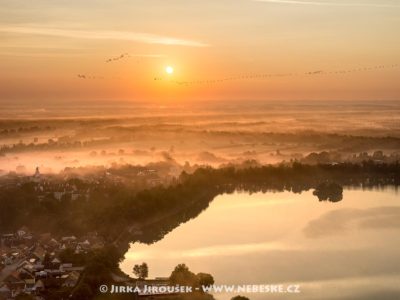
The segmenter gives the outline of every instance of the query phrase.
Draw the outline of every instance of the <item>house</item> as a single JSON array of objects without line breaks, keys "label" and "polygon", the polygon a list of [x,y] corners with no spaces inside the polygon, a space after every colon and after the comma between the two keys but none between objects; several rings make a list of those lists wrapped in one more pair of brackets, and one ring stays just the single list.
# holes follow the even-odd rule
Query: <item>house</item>
[{"label": "house", "polygon": [[28,272],[32,273],[34,270],[34,265],[30,262],[26,260],[25,260],[18,264],[18,265],[16,269],[18,271],[26,270]]},{"label": "house", "polygon": [[13,262],[13,258],[14,257],[10,256],[7,255],[3,257],[3,261],[4,265],[11,265]]},{"label": "house", "polygon": [[10,274],[4,279],[4,283],[6,283],[12,292],[15,291],[21,290],[25,288],[25,283],[24,281],[20,279],[19,274],[21,274],[17,271],[15,271]]},{"label": "house", "polygon": [[11,254],[11,258],[13,263],[15,261],[21,257],[21,253],[18,251],[13,251]]},{"label": "house", "polygon": [[24,279],[25,285],[24,292],[29,293],[31,293],[35,285],[36,281],[34,277],[32,278],[30,278]]},{"label": "house", "polygon": [[38,259],[38,260],[43,262],[46,252],[44,248],[41,246],[37,246],[39,247],[36,247],[33,253],[33,257]]},{"label": "house", "polygon": [[87,240],[83,241],[85,242],[78,243],[77,249],[77,251],[79,246],[79,251],[82,250],[89,250],[90,248],[90,242]]},{"label": "house", "polygon": [[65,192],[54,192],[53,194],[54,198],[60,201],[65,194]]},{"label": "house", "polygon": [[35,272],[35,277],[38,278],[47,278],[48,274],[46,271],[42,270],[41,271]]},{"label": "house", "polygon": [[80,275],[81,274],[76,271],[74,271],[69,273],[67,278],[66,279],[63,284],[64,287],[75,287],[77,284],[79,280]]},{"label": "house", "polygon": [[56,269],[60,268],[61,262],[58,258],[54,258],[51,262],[53,268]]},{"label": "house", "polygon": [[36,294],[37,294],[44,291],[45,290],[45,286],[43,281],[41,280],[37,280],[35,284],[32,289],[32,292]]},{"label": "house", "polygon": [[29,229],[25,226],[24,226],[20,228],[17,232],[18,237],[21,238],[28,234],[29,233]]},{"label": "house", "polygon": [[65,270],[73,267],[73,264],[71,263],[65,263],[60,265],[60,269],[61,271],[65,271]]},{"label": "house", "polygon": [[60,266],[60,270],[64,272],[71,272],[75,271],[78,272],[82,272],[84,271],[84,267],[80,266],[72,266],[70,267],[64,266],[61,268]]},{"label": "house", "polygon": [[39,271],[44,270],[44,265],[40,263],[34,264],[34,270],[35,272]]},{"label": "house", "polygon": [[70,237],[66,236],[68,237],[62,237],[61,240],[62,242],[67,243],[72,243],[76,241],[76,237],[74,236],[68,236]]}]

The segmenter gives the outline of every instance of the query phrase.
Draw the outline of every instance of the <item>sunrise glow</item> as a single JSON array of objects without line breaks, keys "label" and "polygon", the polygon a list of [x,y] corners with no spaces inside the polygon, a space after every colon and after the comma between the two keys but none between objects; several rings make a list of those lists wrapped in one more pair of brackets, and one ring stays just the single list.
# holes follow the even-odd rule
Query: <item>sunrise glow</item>
[{"label": "sunrise glow", "polygon": [[167,66],[165,71],[166,71],[167,74],[173,74],[174,70],[174,68],[170,66]]}]

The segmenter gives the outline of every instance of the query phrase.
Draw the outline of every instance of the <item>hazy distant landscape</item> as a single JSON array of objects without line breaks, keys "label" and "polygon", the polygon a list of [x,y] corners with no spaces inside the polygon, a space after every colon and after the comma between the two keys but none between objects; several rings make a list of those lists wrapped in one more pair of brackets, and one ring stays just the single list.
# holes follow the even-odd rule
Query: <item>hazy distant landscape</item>
[{"label": "hazy distant landscape", "polygon": [[[383,102],[378,104],[350,102],[342,103],[332,103],[280,104],[272,102],[263,104],[220,103],[212,106],[206,104],[188,108],[184,106],[161,107],[121,104],[115,108],[116,114],[109,114],[107,107],[99,107],[104,115],[100,117],[91,110],[76,107],[74,111],[69,105],[63,117],[64,107],[44,109],[25,117],[11,115],[1,121],[0,140],[2,144],[0,151],[1,172],[13,171],[24,174],[32,174],[38,165],[44,173],[56,173],[68,167],[83,167],[100,166],[107,167],[117,164],[145,164],[161,161],[174,162],[178,165],[208,165],[217,166],[232,163],[240,163],[247,160],[256,160],[260,163],[276,163],[295,160],[309,163],[326,162],[360,161],[364,152],[371,155],[380,150],[388,159],[398,156],[400,145],[400,106],[395,102]],[[318,157],[309,154],[328,152]],[[12,109],[6,111],[11,114]]]}]

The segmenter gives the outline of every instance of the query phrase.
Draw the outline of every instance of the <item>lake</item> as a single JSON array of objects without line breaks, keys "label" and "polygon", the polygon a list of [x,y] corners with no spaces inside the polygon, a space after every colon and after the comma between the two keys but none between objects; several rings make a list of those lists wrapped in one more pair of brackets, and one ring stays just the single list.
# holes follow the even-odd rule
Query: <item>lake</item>
[{"label": "lake", "polygon": [[[121,269],[128,274],[132,275],[133,264],[148,262],[150,277],[167,277],[178,263],[185,263],[194,273],[203,272],[212,274],[217,284],[300,284],[301,294],[257,294],[245,295],[252,299],[400,299],[400,235],[400,198],[397,190],[393,186],[382,189],[374,189],[368,190],[345,188],[342,201],[336,203],[321,201],[310,191],[296,194],[290,192],[248,193],[240,192],[219,195],[213,200],[208,208],[196,218],[176,228],[161,240],[151,245],[133,243],[121,264]],[[215,298],[219,300],[229,299],[236,294],[216,294]]]}]

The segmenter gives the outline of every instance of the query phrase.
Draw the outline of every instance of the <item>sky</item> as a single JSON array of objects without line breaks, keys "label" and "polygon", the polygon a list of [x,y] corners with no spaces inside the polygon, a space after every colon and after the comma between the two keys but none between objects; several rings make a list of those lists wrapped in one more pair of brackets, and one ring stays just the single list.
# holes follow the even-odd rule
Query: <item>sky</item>
[{"label": "sky", "polygon": [[[0,0],[0,102],[61,101],[138,101],[167,103],[174,102],[237,100],[400,100],[400,1],[394,0],[155,0],[57,0]],[[165,71],[168,65],[175,70],[171,75]]]}]

